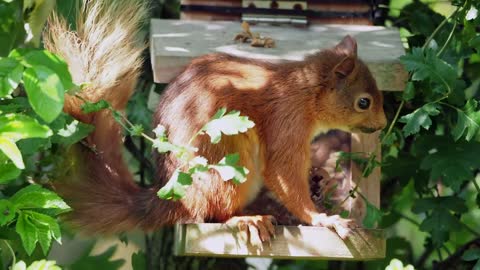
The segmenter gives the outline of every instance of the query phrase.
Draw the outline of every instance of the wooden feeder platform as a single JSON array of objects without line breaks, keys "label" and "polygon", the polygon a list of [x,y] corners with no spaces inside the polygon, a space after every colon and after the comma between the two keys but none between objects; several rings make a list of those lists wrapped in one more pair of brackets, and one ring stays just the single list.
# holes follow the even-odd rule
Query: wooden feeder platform
[{"label": "wooden feeder platform", "polygon": [[[335,45],[347,34],[355,37],[358,43],[358,55],[367,64],[376,80],[379,88],[384,91],[400,91],[404,89],[408,76],[398,58],[405,54],[398,30],[383,27],[360,25],[314,25],[304,28],[300,28],[289,25],[276,26],[268,25],[252,25],[251,31],[273,38],[276,43],[276,48],[255,48],[246,43],[237,43],[233,41],[234,36],[242,30],[240,22],[222,21],[192,21],[153,19],[151,23],[151,56],[155,83],[167,83],[178,75],[193,58],[209,53],[221,52],[243,57],[275,62],[287,60],[294,61],[302,60],[306,55]],[[324,259],[345,260],[367,260],[384,258],[386,245],[383,231],[379,229],[357,229],[354,234],[344,240],[340,239],[337,234],[327,228],[306,226],[276,226],[276,238],[271,242],[271,246],[265,245],[264,249],[260,250],[239,241],[235,231],[224,224],[204,223],[202,224],[180,224],[176,226],[175,237],[175,251],[177,255],[192,256],[207,256],[240,257],[250,256],[280,258]],[[358,182],[361,178],[361,172],[354,163],[350,162],[350,173],[347,180],[357,182],[363,195],[374,205],[380,207],[380,169],[376,168],[368,178]],[[361,152],[372,153],[376,148],[378,160],[381,152],[376,147],[379,141],[378,132],[373,134],[351,134],[350,152]]]}]

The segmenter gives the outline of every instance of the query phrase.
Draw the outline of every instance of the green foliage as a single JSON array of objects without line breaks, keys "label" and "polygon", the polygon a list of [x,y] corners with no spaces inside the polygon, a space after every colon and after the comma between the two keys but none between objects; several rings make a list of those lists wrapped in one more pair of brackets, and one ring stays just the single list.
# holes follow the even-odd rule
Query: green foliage
[{"label": "green foliage", "polygon": [[480,270],[480,248],[473,248],[475,249],[470,249],[464,252],[462,259],[466,261],[476,261],[475,266],[474,264],[473,270]]},{"label": "green foliage", "polygon": [[[246,181],[246,176],[249,172],[247,168],[238,165],[240,158],[239,153],[228,154],[216,164],[209,164],[209,161],[204,157],[195,155],[197,149],[189,145],[185,146],[172,144],[168,140],[165,128],[160,125],[153,130],[157,138],[153,142],[153,146],[158,152],[163,153],[170,152],[183,162],[177,169],[165,185],[159,190],[157,194],[160,198],[178,200],[185,196],[186,187],[192,184],[193,177],[203,174],[210,170],[215,170],[224,181],[232,180],[235,184],[240,184]],[[236,111],[232,111],[225,115],[227,108],[221,108],[215,114],[190,140],[192,143],[197,136],[205,134],[209,135],[213,144],[219,143],[222,133],[226,135],[234,135],[245,132],[255,124],[245,116],[240,116],[240,112]],[[180,168],[184,168],[183,172]]]},{"label": "green foliage", "polygon": [[[396,26],[400,26],[411,49],[400,60],[411,74],[403,95],[387,96],[386,108],[396,108],[389,114],[398,116],[393,119],[389,133],[384,135],[382,142],[384,160],[382,164],[383,181],[382,210],[388,213],[381,222],[395,234],[412,235],[404,241],[388,242],[389,255],[402,254],[403,258],[412,262],[420,269],[429,269],[433,260],[437,260],[437,269],[447,269],[453,265],[443,266],[443,262],[449,260],[459,269],[471,269],[472,264],[458,259],[455,252],[471,240],[480,237],[478,214],[480,191],[476,178],[480,167],[478,156],[480,149],[480,110],[478,103],[480,96],[480,74],[478,70],[480,62],[480,51],[478,45],[480,19],[478,15],[479,1],[453,1],[450,17],[446,17],[436,12],[427,4],[414,0],[403,8],[393,22]],[[478,258],[466,256],[473,261]]]},{"label": "green foliage", "polygon": [[57,266],[55,261],[39,260],[40,261],[35,261],[27,267],[26,263],[24,261],[20,261],[15,264],[12,268],[12,270],[61,270],[61,269],[58,265]]}]

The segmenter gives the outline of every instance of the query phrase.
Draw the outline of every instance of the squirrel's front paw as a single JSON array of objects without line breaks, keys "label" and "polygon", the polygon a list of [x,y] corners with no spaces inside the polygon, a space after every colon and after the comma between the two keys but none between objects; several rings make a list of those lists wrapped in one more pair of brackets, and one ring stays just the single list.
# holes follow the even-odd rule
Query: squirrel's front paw
[{"label": "squirrel's front paw", "polygon": [[274,217],[269,215],[258,215],[256,216],[238,216],[230,218],[226,223],[229,227],[236,227],[239,232],[239,238],[244,242],[251,244],[252,246],[262,250],[264,242],[270,242],[271,238],[275,236],[275,229],[273,224],[277,222]]},{"label": "squirrel's front paw", "polygon": [[326,214],[316,214],[312,219],[312,226],[323,226],[335,230],[338,235],[343,239],[345,239],[351,234],[353,229],[358,228],[358,226],[354,220],[342,218],[338,215],[327,216]]}]

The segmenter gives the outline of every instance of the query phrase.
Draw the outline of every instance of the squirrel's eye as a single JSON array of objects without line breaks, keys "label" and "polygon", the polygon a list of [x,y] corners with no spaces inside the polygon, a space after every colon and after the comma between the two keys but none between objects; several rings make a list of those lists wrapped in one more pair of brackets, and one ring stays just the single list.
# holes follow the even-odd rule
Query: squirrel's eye
[{"label": "squirrel's eye", "polygon": [[357,100],[355,105],[355,109],[360,112],[364,111],[369,109],[371,105],[371,99],[367,97],[362,97],[358,99]]}]

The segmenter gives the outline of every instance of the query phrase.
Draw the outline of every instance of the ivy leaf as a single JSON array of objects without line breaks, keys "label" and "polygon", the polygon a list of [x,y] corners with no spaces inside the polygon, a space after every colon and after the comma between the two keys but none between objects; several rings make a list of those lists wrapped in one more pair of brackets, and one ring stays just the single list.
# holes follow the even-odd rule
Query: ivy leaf
[{"label": "ivy leaf", "polygon": [[50,69],[44,66],[35,66],[26,69],[24,73],[24,84],[28,99],[34,111],[44,120],[48,123],[52,122],[62,111],[64,102],[64,88],[58,75]]},{"label": "ivy leaf", "polygon": [[450,212],[459,213],[463,213],[468,210],[463,200],[457,197],[449,196],[444,197],[426,198],[417,200],[413,206],[412,211],[417,214],[425,212],[429,212],[429,214],[423,221],[420,226],[421,231],[429,232],[431,234],[434,245],[438,247],[448,240],[450,231],[457,231],[461,229],[461,224],[457,217]]},{"label": "ivy leaf", "polygon": [[34,209],[36,208],[53,209],[56,214],[67,212],[71,210],[70,208],[57,194],[38,185],[30,185],[15,193],[9,200],[19,209]]},{"label": "ivy leaf", "polygon": [[230,154],[224,157],[218,164],[214,165],[210,165],[207,167],[216,170],[224,181],[232,180],[234,183],[238,184],[242,183],[246,181],[246,176],[249,172],[248,169],[242,166],[238,166],[237,164],[240,158],[239,153],[233,153],[235,154]]},{"label": "ivy leaf", "polygon": [[363,226],[366,228],[374,228],[376,224],[377,224],[381,221],[382,217],[382,212],[374,205],[370,203],[367,199],[362,196],[362,197],[366,204],[366,214],[363,220]]},{"label": "ivy leaf", "polygon": [[417,109],[413,112],[407,115],[402,116],[398,122],[406,123],[403,129],[404,136],[408,136],[419,132],[421,127],[428,130],[432,123],[430,116],[435,116],[439,114],[438,105],[433,103],[428,103],[423,106]]},{"label": "ivy leaf", "polygon": [[9,201],[4,199],[0,200],[0,226],[3,226],[7,224],[15,218],[16,214],[15,212],[16,210],[15,206]]},{"label": "ivy leaf", "polygon": [[36,228],[32,221],[30,220],[28,215],[22,212],[20,212],[20,213],[16,223],[16,232],[19,234],[23,244],[23,246],[28,255],[31,255],[38,241],[38,236]]},{"label": "ivy leaf", "polygon": [[177,169],[172,175],[166,185],[157,192],[157,196],[162,199],[169,200],[176,200],[180,199],[184,197],[186,192],[186,188],[192,184],[192,178],[190,174],[182,172]]},{"label": "ivy leaf", "polygon": [[[420,167],[423,170],[428,170],[430,173],[430,180],[436,180],[440,179],[446,185],[457,191],[465,180],[472,178],[474,168],[480,167],[480,161],[478,158],[478,154],[480,151],[480,143],[473,141],[469,142],[465,141],[460,141],[454,142],[447,137],[433,136],[430,154],[426,155],[421,162]],[[435,137],[439,137],[442,139],[435,140]],[[433,139],[437,143],[433,144]]]},{"label": "ivy leaf", "polygon": [[232,111],[225,115],[224,114],[226,110],[225,108],[221,108],[213,117],[201,130],[204,131],[209,135],[211,139],[211,143],[215,144],[219,142],[221,138],[221,134],[230,135],[234,135],[245,132],[250,128],[254,127],[254,123],[246,116],[240,116],[240,112],[236,111]]},{"label": "ivy leaf", "polygon": [[480,128],[480,111],[477,111],[478,102],[473,99],[469,99],[462,110],[457,109],[457,122],[454,128],[451,133],[455,140],[456,141],[461,138],[463,134],[467,131],[465,138],[468,142],[477,134]]},{"label": "ivy leaf", "polygon": [[17,60],[10,58],[0,58],[0,97],[4,97],[12,93],[14,89],[16,89],[22,78],[23,67]]},{"label": "ivy leaf", "polygon": [[71,73],[69,72],[67,63],[59,56],[46,50],[31,50],[24,54],[22,59],[22,63],[28,68],[32,68],[36,69],[37,67],[42,66],[50,70],[59,77],[64,90],[74,89],[75,85],[72,81]]}]

